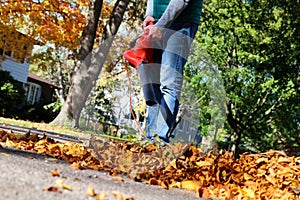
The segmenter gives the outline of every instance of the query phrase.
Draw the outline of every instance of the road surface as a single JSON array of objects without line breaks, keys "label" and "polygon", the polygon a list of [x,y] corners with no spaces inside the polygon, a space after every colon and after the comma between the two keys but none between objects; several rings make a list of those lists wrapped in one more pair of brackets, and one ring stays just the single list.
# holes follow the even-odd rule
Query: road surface
[{"label": "road surface", "polygon": [[[46,155],[42,155],[31,152],[7,148],[0,144],[0,164],[1,168],[0,177],[0,200],[63,200],[81,200],[96,199],[86,194],[89,185],[94,189],[96,194],[106,194],[105,200],[118,200],[123,199],[119,196],[127,196],[127,199],[144,200],[181,200],[198,199],[195,192],[178,189],[171,189],[167,190],[157,186],[140,183],[126,177],[115,177],[108,175],[105,171],[85,170],[79,170],[71,169],[69,164],[62,160],[54,159]],[[59,172],[56,177],[51,172],[53,170]],[[60,191],[48,191],[52,189],[57,189]],[[66,186],[64,190],[61,186]]]}]

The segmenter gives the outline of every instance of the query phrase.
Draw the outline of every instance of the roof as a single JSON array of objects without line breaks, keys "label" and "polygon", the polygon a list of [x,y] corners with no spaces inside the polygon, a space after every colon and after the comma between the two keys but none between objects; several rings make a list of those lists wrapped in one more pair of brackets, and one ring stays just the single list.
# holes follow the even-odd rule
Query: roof
[{"label": "roof", "polygon": [[28,73],[28,78],[35,80],[39,82],[40,82],[50,85],[50,86],[58,89],[59,87],[49,81],[44,79],[33,73],[29,72]]}]

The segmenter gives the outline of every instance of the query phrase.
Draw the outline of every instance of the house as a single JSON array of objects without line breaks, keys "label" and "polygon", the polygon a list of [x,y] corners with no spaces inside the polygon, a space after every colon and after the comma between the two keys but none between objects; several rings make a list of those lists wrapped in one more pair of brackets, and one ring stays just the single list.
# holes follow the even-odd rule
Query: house
[{"label": "house", "polygon": [[26,97],[27,96],[26,100],[27,104],[31,104],[40,103],[44,105],[48,104],[53,102],[53,97],[55,90],[55,89],[59,89],[59,87],[52,83],[30,72],[28,72],[28,74],[27,83],[24,84],[25,90],[27,93]]},{"label": "house", "polygon": [[23,34],[19,32],[7,27],[0,24],[1,29],[5,28],[6,32],[0,30],[0,70],[6,71],[10,72],[10,75],[16,80],[22,83],[24,88],[26,92],[26,105],[32,105],[38,103],[44,104],[48,104],[53,101],[52,97],[54,92],[58,87],[50,82],[34,74],[29,72],[30,58],[34,45],[38,43],[38,42]]}]

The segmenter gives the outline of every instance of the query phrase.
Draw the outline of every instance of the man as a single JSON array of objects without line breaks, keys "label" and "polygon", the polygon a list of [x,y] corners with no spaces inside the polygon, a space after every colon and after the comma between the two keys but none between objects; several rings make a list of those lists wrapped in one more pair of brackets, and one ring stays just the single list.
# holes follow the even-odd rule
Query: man
[{"label": "man", "polygon": [[156,134],[166,143],[169,143],[169,137],[170,131],[175,122],[179,107],[180,94],[182,86],[184,66],[186,62],[192,42],[198,29],[203,2],[202,0],[148,0],[146,12],[146,16],[142,24],[144,31],[148,33],[149,40],[155,43],[153,54],[154,63],[145,63],[139,66],[140,77],[143,87],[144,94],[148,107],[148,111],[146,133],[147,138],[152,140]]}]

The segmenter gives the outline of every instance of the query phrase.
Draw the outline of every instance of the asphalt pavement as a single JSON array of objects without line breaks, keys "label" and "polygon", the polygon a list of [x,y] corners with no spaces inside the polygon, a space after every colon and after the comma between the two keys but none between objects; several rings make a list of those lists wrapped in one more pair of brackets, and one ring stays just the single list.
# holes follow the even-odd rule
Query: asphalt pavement
[{"label": "asphalt pavement", "polygon": [[[118,200],[122,199],[143,200],[187,200],[198,199],[195,192],[179,189],[164,189],[158,186],[140,183],[126,177],[120,176],[116,177],[108,175],[106,171],[84,170],[77,170],[70,168],[70,164],[62,160],[58,160],[46,155],[42,155],[31,152],[7,148],[0,144],[0,164],[1,168],[0,177],[0,200],[76,200],[92,200],[97,198],[87,194],[88,188],[93,188],[96,194],[102,194],[106,200]],[[52,173],[53,171],[58,173]]]}]

